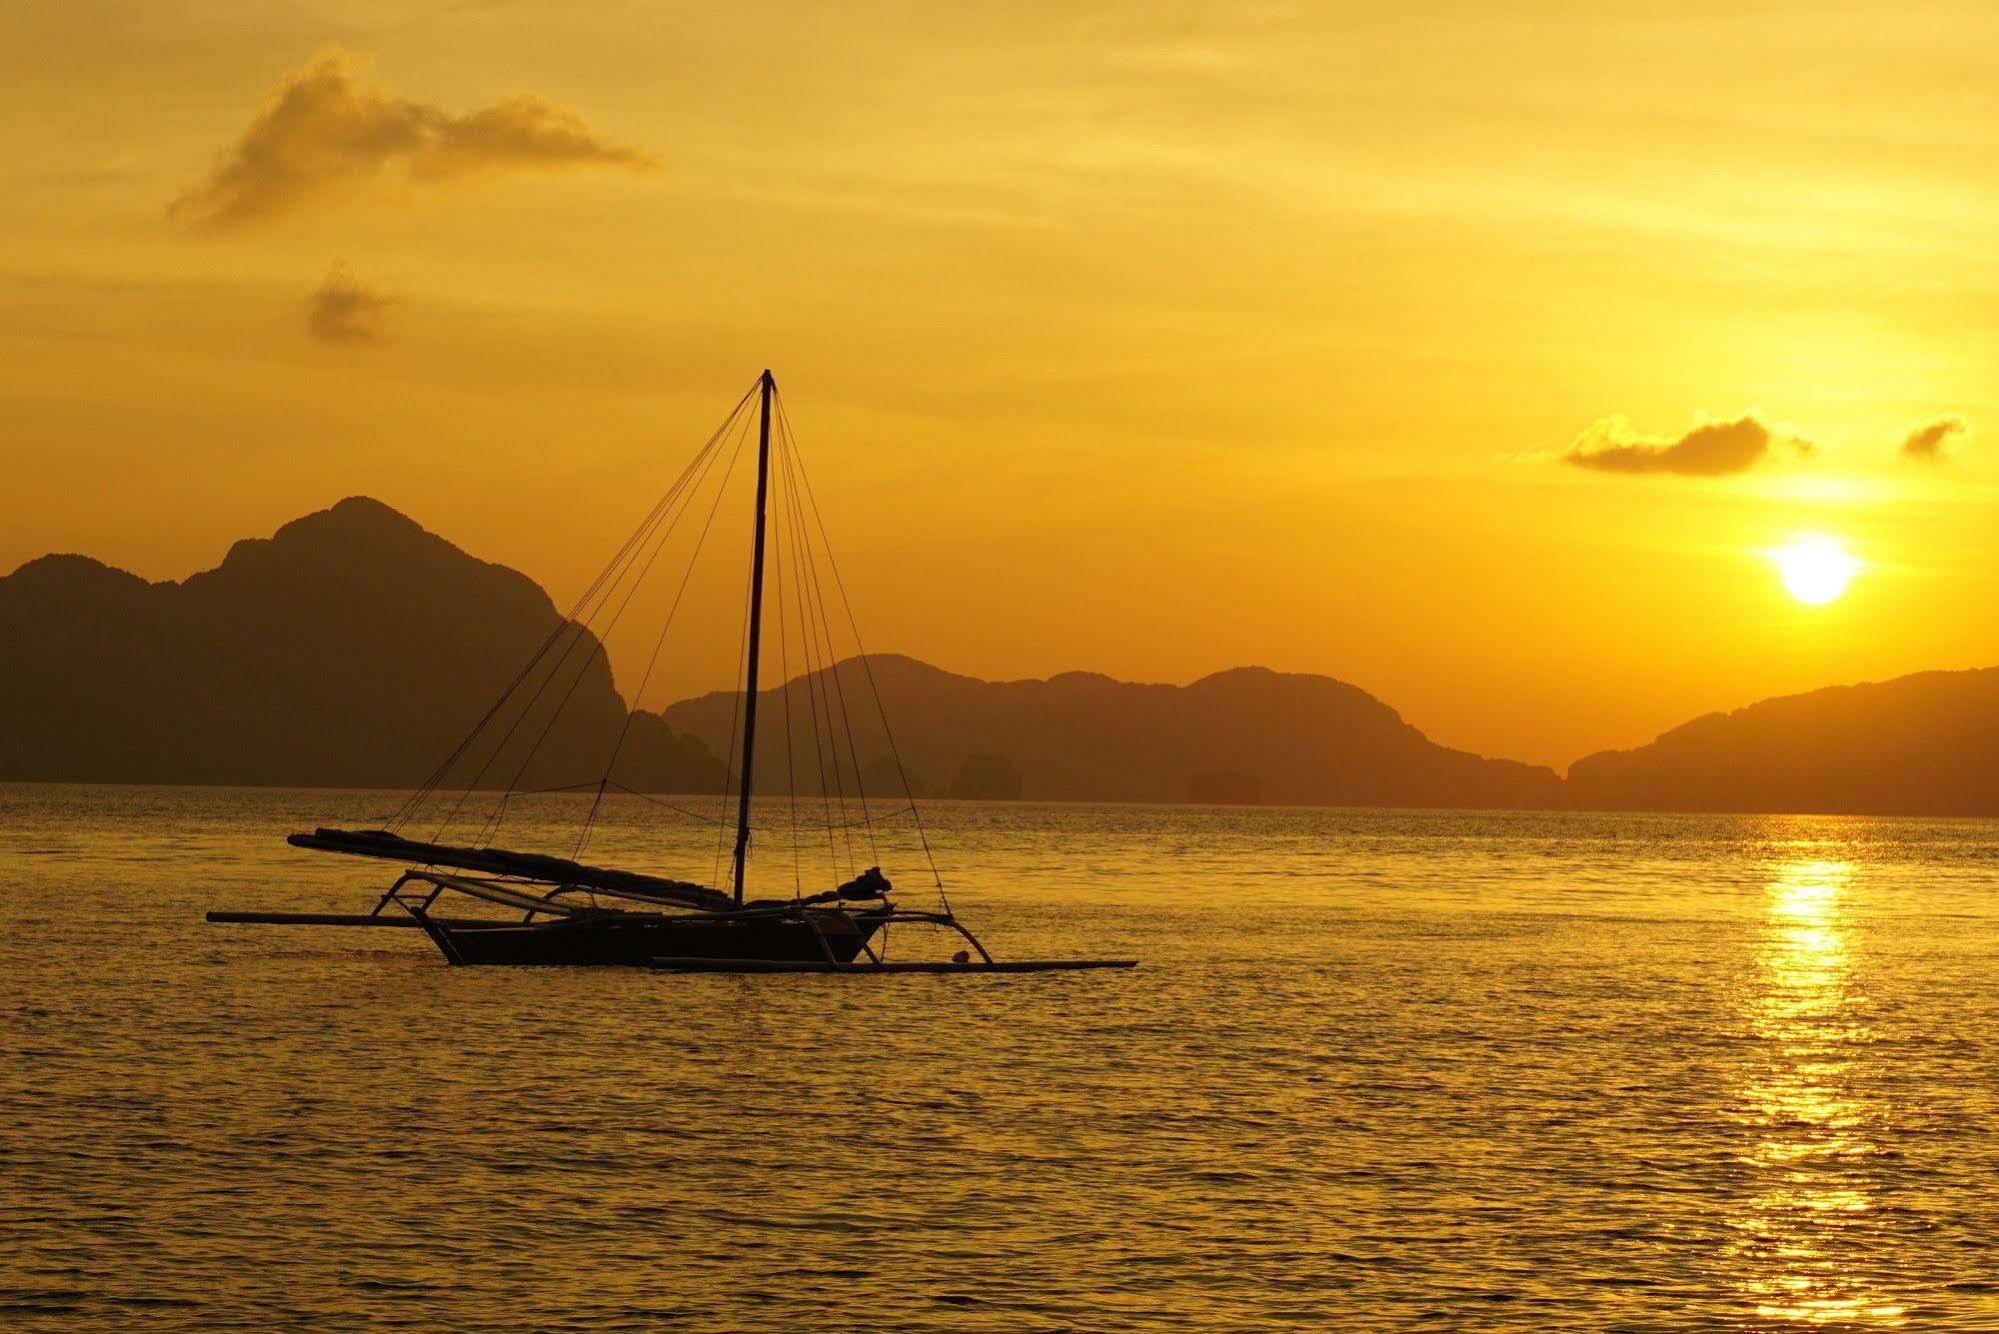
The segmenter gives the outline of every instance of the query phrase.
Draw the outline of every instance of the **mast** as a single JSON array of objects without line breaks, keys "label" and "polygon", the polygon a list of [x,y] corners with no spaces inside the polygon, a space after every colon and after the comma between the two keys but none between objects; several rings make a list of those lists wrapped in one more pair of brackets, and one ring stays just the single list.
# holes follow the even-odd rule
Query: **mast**
[{"label": "mast", "polygon": [[738,907],[743,903],[746,855],[748,847],[758,683],[761,611],[765,560],[765,537],[771,415],[774,378],[767,368],[760,377],[760,418],[751,587],[748,627],[741,782],[733,864],[734,873],[733,900]]}]

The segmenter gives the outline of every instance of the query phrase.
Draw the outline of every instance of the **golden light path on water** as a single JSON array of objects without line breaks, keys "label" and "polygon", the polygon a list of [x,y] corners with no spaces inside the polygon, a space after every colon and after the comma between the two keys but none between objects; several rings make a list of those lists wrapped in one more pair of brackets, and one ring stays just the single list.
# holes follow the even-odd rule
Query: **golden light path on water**
[{"label": "golden light path on water", "polygon": [[1882,1111],[1855,1088],[1866,1053],[1865,998],[1853,974],[1844,908],[1854,869],[1842,861],[1789,862],[1769,888],[1757,977],[1746,1016],[1751,1034],[1764,1048],[1764,1074],[1742,1092],[1749,1122],[1758,1133],[1746,1156],[1757,1181],[1739,1220],[1745,1296],[1758,1318],[1803,1326],[1896,1327],[1906,1324],[1903,1306],[1848,1262],[1857,1249],[1846,1234],[1865,1227],[1876,1204],[1853,1167],[1881,1152],[1869,1133]]}]

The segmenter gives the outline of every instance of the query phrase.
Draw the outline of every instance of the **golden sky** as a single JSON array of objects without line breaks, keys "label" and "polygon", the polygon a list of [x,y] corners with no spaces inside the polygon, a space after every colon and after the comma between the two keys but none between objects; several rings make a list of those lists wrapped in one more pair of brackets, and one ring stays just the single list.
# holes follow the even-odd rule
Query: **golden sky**
[{"label": "golden sky", "polygon": [[[374,494],[476,553],[528,571],[565,604],[765,364],[778,371],[872,646],[996,678],[1078,669],[1177,682],[1244,662],[1332,674],[1375,692],[1444,743],[1554,764],[1778,691],[1999,660],[1995,367],[1999,369],[1998,7],[1989,3],[1101,4],[3,3],[0,12],[0,570],[48,550],[79,550],[158,579],[214,565],[230,542],[352,493]],[[1802,533],[1830,534],[1865,564],[1849,593],[1821,607],[1791,600],[1764,553]],[[722,684],[728,673],[691,660],[664,695]]]}]

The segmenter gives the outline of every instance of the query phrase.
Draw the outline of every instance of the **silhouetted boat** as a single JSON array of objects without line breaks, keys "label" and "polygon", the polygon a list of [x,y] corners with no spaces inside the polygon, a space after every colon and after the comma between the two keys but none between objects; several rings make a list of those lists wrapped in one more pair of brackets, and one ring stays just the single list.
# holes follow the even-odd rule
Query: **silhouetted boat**
[{"label": "silhouetted boat", "polygon": [[[763,614],[774,379],[766,370],[577,606],[615,573],[612,589],[630,573],[663,517],[690,494],[689,477],[705,478],[711,454],[754,394],[758,403],[757,478],[745,646],[740,759],[730,890],[541,854],[406,838],[393,829],[353,830],[322,828],[288,837],[296,847],[399,862],[406,867],[368,914],[213,911],[209,921],[421,929],[451,964],[636,965],[679,971],[872,973],[950,971],[1014,972],[1134,966],[1135,960],[996,961],[951,911],[938,878],[939,910],[906,909],[891,902],[891,883],[875,865],[826,890],[784,898],[746,899]],[[961,934],[979,960],[960,950],[951,964],[888,962],[872,944],[892,923],[943,927]],[[574,618],[546,641],[499,701],[396,816],[407,820],[535,673]],[[821,598],[809,533],[789,554],[807,573],[800,596]],[[500,740],[486,766],[504,749],[561,667],[557,661]],[[614,746],[577,844],[579,850],[608,788],[617,753]],[[464,916],[437,910],[441,901],[482,903],[489,915]],[[897,754],[896,767],[920,836],[922,827]],[[837,748],[830,695],[825,699],[827,740]],[[852,733],[842,691],[839,707],[851,751]],[[787,763],[791,757],[789,694],[785,712]],[[855,752],[850,772],[859,790],[860,760]],[[803,523],[794,483],[792,521]],[[487,771],[483,765],[464,790],[467,796]],[[813,745],[821,737],[815,702]],[[495,907],[518,918],[490,916]]]},{"label": "silhouetted boat", "polygon": [[[377,911],[398,907],[436,943],[448,961],[463,964],[650,964],[655,958],[750,959],[850,963],[888,919],[914,920],[888,905],[889,884],[876,867],[829,892],[787,900],[744,902],[704,886],[533,854],[432,844],[403,839],[389,832],[321,829],[288,837],[293,846],[411,863],[377,905]],[[448,891],[522,913],[521,921],[439,918],[431,908]],[[919,920],[943,922],[936,914],[923,914]],[[604,906],[605,898],[625,906]]]}]

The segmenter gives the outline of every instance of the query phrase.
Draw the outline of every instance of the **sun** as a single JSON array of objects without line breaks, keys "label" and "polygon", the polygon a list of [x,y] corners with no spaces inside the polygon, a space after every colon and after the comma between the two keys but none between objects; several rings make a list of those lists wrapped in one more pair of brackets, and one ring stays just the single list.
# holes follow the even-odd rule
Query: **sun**
[{"label": "sun", "polygon": [[1802,537],[1770,553],[1785,589],[1799,602],[1811,605],[1822,605],[1834,601],[1846,591],[1860,564],[1840,543],[1830,537],[1815,535]]}]

